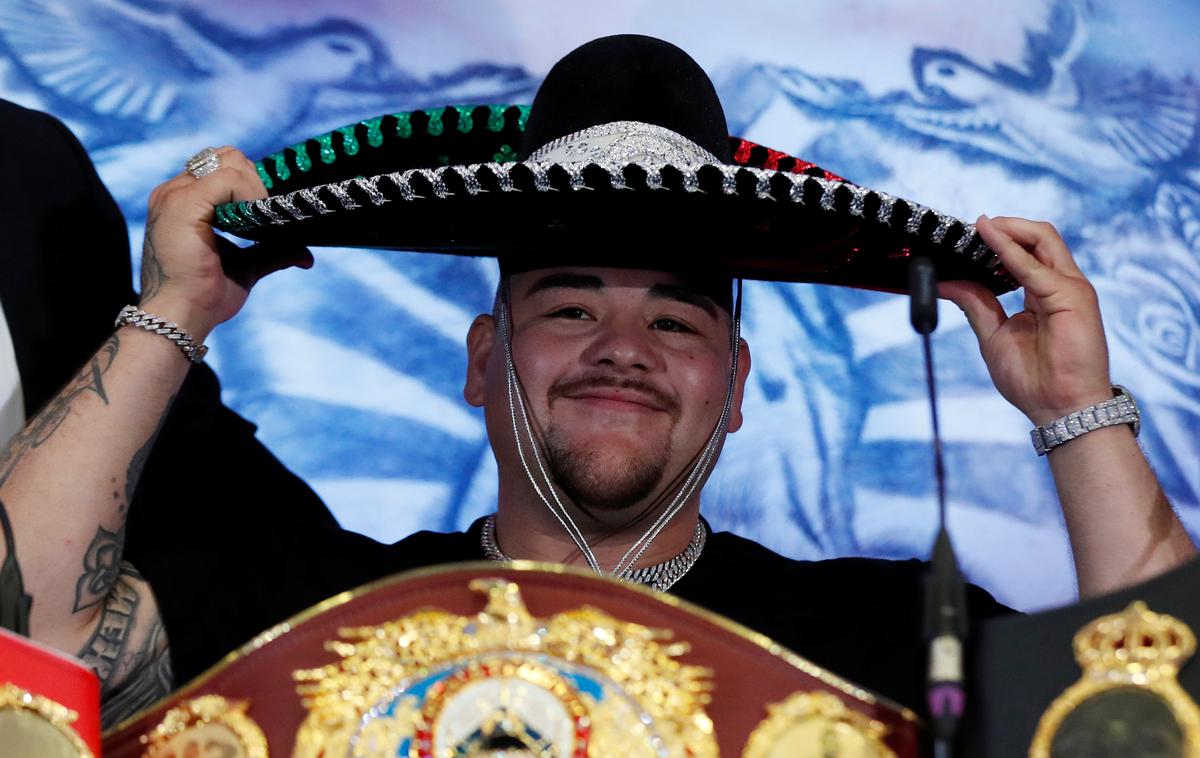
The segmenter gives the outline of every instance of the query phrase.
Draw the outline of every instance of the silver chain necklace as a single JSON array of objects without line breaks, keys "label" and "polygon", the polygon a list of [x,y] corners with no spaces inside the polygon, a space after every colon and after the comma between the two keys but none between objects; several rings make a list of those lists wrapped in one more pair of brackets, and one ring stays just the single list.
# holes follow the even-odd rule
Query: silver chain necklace
[{"label": "silver chain necklace", "polygon": [[[693,536],[684,550],[672,558],[660,563],[636,569],[627,569],[617,576],[624,580],[645,585],[657,591],[666,591],[687,573],[696,563],[702,552],[707,540],[707,530],[702,522],[698,520]],[[496,537],[495,514],[485,518],[481,533],[481,543],[484,554],[490,560],[501,562],[509,562],[513,560],[500,549]]]}]

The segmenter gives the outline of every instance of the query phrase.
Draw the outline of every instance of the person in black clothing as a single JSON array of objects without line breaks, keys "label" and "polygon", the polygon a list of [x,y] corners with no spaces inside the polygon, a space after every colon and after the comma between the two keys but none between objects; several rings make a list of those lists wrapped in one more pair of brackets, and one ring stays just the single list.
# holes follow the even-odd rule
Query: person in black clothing
[{"label": "person in black clothing", "polygon": [[[626,249],[600,260],[565,246],[541,257],[506,258],[495,311],[476,318],[467,337],[466,400],[483,407],[500,477],[497,514],[458,534],[419,533],[388,547],[354,534],[283,520],[251,530],[234,518],[207,531],[181,551],[167,541],[107,578],[103,602],[83,612],[70,607],[76,585],[61,567],[88,560],[82,551],[57,551],[64,539],[76,545],[98,523],[116,529],[122,518],[105,497],[111,477],[125,477],[131,460],[148,444],[200,345],[212,329],[241,310],[252,282],[225,269],[210,224],[219,204],[265,197],[259,167],[229,147],[201,152],[150,198],[141,314],[119,329],[60,396],[65,419],[33,449],[27,434],[8,449],[13,473],[0,489],[18,530],[21,559],[35,596],[35,635],[52,645],[97,651],[102,675],[116,698],[145,686],[145,662],[170,658],[180,683],[265,627],[340,590],[407,568],[479,558],[527,558],[591,566],[669,590],[767,634],[812,660],[910,707],[921,708],[920,564],[854,559],[800,563],[730,534],[712,534],[700,517],[700,492],[727,434],[741,425],[741,395],[750,366],[749,346],[740,340],[729,272],[670,257],[678,251],[650,248],[625,217],[602,217],[625,233]],[[1038,425],[1111,396],[1103,332],[1094,293],[1053,228],[1020,219],[979,219],[978,231],[1026,291],[1026,310],[1007,318],[989,289],[975,282],[945,283],[942,292],[966,310],[999,391]],[[591,42],[552,69],[529,115],[523,157],[633,147],[730,163],[726,129],[710,83],[691,58],[666,43],[637,36]],[[1089,432],[1050,454],[1085,594],[1101,593],[1176,566],[1195,553],[1126,425]],[[577,94],[580,101],[650,102],[637,119],[612,113],[612,121],[558,119],[570,109],[545,104],[548,91]],[[156,316],[182,326],[183,347],[137,325]],[[1005,611],[975,587],[971,607],[976,619]],[[699,97],[707,115],[700,130],[677,115]],[[55,475],[62,465],[79,472],[70,482]],[[310,262],[302,253],[272,264]],[[663,227],[691,220],[664,217]],[[686,82],[700,87],[677,97]],[[437,211],[429,198],[421,213]]]},{"label": "person in black clothing", "polygon": [[[38,437],[52,434],[66,407],[56,395],[112,332],[113,320],[124,305],[134,301],[127,227],[118,207],[102,183],[84,149],[68,128],[52,116],[0,99],[0,225],[6,236],[0,252],[0,306],[11,339],[20,391],[20,404]],[[255,437],[255,426],[222,404],[218,378],[206,364],[192,365],[165,420],[153,451],[136,462],[142,471],[135,491],[136,472],[124,473],[106,491],[122,519],[92,526],[92,534],[81,535],[87,554],[62,568],[79,582],[70,604],[83,612],[96,606],[97,592],[91,586],[111,583],[121,557],[135,565],[166,543],[182,557],[208,539],[214,529],[234,519],[255,529],[282,521],[335,530],[337,522],[312,490],[278,461]],[[164,658],[158,681],[149,680],[117,710],[127,713],[164,695],[174,679]],[[7,481],[19,456],[0,456],[0,487]],[[182,485],[176,467],[183,460],[191,472],[206,472]],[[20,427],[0,431],[0,446]],[[86,649],[81,657],[94,665],[101,665]],[[34,593],[35,607],[50,602]]]}]

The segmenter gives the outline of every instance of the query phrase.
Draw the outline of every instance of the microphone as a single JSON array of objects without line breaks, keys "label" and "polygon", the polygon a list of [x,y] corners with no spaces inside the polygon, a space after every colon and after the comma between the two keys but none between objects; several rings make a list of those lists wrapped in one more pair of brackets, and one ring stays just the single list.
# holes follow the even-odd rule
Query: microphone
[{"label": "microphone", "polygon": [[953,753],[953,745],[965,704],[963,665],[963,647],[967,632],[965,586],[946,526],[945,476],[936,399],[936,386],[932,358],[931,334],[937,326],[936,270],[927,257],[915,257],[909,266],[910,318],[913,328],[922,335],[927,389],[931,411],[935,476],[938,501],[938,530],[932,551],[930,571],[925,580],[925,637],[929,644],[927,683],[927,695],[932,725],[935,758],[949,758]]}]

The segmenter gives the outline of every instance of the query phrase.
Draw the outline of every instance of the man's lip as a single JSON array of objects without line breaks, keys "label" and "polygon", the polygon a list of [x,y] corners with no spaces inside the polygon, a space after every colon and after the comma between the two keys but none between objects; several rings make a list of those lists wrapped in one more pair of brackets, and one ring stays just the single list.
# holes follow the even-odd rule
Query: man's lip
[{"label": "man's lip", "polygon": [[563,396],[575,400],[599,401],[606,404],[611,404],[615,409],[624,406],[634,406],[655,411],[666,411],[660,404],[645,394],[632,390],[593,389],[568,394]]}]

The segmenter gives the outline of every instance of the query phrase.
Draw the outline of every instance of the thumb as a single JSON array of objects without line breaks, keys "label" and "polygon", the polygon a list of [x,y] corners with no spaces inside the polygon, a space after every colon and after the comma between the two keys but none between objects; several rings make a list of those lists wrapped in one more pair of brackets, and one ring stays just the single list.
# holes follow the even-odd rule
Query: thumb
[{"label": "thumb", "polygon": [[986,287],[976,282],[963,280],[942,282],[938,285],[938,293],[940,297],[950,300],[964,312],[971,327],[979,340],[983,342],[1005,323],[1008,317],[996,296]]},{"label": "thumb", "polygon": [[227,277],[243,288],[248,290],[262,278],[279,270],[293,266],[307,269],[312,267],[314,260],[308,248],[297,243],[282,242],[260,243],[243,249],[220,235],[217,235],[217,245],[223,268]]}]

